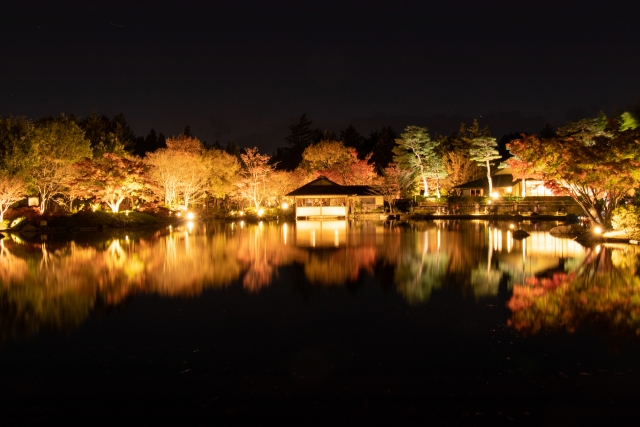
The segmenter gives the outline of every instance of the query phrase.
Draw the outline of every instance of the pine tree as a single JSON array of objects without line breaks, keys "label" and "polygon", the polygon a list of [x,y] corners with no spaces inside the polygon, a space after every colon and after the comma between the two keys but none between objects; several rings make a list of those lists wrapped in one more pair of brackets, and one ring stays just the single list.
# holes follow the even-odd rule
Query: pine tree
[{"label": "pine tree", "polygon": [[488,136],[483,136],[472,139],[472,147],[469,151],[471,161],[476,161],[478,165],[487,169],[487,175],[489,187],[489,196],[492,192],[491,166],[489,161],[502,158],[497,149],[498,146],[495,138]]},{"label": "pine tree", "polygon": [[429,175],[429,163],[432,157],[436,157],[435,148],[439,143],[431,139],[426,128],[415,126],[408,126],[396,142],[397,146],[393,150],[395,163],[402,169],[418,175],[422,182],[424,189],[424,195],[428,196],[429,192],[427,179]]}]

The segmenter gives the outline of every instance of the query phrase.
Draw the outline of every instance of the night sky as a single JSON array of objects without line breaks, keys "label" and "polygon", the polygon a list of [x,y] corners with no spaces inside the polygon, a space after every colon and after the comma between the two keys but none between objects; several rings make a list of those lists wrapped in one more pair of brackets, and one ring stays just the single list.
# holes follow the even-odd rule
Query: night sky
[{"label": "night sky", "polygon": [[548,120],[558,127],[570,120],[596,115],[599,109],[611,114],[635,103],[640,95],[640,2],[550,1],[315,1],[127,1],[16,1],[3,4],[0,20],[0,114],[32,117],[65,113],[85,117],[94,111],[111,116],[122,111],[137,135],[145,135],[151,127],[168,136],[180,133],[188,123],[195,135],[206,142],[237,140],[241,146],[256,145],[269,152],[283,143],[289,127],[306,111],[314,126],[338,132],[351,122],[362,135],[388,124],[400,131],[406,125],[421,125],[448,135],[463,120],[477,119],[490,126],[494,137],[517,131],[538,132]]}]

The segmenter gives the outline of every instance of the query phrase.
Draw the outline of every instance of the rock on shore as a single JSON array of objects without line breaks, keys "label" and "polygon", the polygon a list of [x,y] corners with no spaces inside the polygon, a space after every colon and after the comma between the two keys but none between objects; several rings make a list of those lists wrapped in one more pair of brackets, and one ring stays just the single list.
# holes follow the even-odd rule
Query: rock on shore
[{"label": "rock on shore", "polygon": [[585,232],[587,230],[583,226],[576,224],[571,224],[567,225],[563,225],[552,228],[549,233],[553,235],[578,235]]}]

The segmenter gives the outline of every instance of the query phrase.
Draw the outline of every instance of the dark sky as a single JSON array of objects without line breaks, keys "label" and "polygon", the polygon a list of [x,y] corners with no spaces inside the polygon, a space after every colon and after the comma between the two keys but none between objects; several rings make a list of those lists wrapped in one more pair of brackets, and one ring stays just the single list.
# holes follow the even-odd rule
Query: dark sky
[{"label": "dark sky", "polygon": [[137,134],[146,134],[151,127],[168,135],[179,134],[187,123],[202,141],[237,139],[242,145],[255,144],[269,151],[283,142],[288,126],[306,112],[316,126],[337,131],[352,122],[363,135],[388,123],[400,131],[405,125],[423,125],[447,135],[460,121],[476,117],[491,128],[497,139],[505,132],[538,131],[547,120],[557,125],[602,111],[611,113],[635,103],[640,96],[640,1],[427,1],[224,1],[85,1],[16,1],[3,5],[0,15],[0,114],[34,117],[65,112],[87,117],[93,110],[111,116],[122,111]]}]

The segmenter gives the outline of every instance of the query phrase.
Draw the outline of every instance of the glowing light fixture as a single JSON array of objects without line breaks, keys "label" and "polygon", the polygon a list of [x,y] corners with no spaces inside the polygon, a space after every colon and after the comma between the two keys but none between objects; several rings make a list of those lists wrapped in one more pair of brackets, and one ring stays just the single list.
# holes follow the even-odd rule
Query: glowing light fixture
[{"label": "glowing light fixture", "polygon": [[289,206],[287,202],[283,202],[282,205],[282,209],[287,209]]},{"label": "glowing light fixture", "polygon": [[602,228],[598,226],[594,228],[594,233],[597,234],[602,234]]},{"label": "glowing light fixture", "polygon": [[507,193],[512,193],[513,189],[512,187],[507,187],[506,190]]},{"label": "glowing light fixture", "polygon": [[261,207],[258,211],[258,216],[262,216],[264,213],[264,209],[262,208]]},{"label": "glowing light fixture", "polygon": [[195,216],[192,212],[188,212],[186,215],[186,218],[189,220],[193,220]]},{"label": "glowing light fixture", "polygon": [[491,192],[491,197],[495,199],[499,197],[499,194],[496,192]]}]

